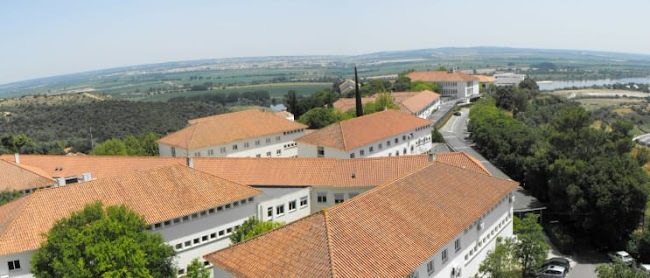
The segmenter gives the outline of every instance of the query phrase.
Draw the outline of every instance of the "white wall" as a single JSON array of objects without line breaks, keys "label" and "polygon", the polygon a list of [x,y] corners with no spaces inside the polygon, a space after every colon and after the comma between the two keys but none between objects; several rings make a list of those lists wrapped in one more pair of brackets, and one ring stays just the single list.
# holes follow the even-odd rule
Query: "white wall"
[{"label": "white wall", "polygon": [[[311,214],[311,206],[312,202],[310,198],[310,188],[306,187],[307,188],[297,189],[291,193],[283,194],[274,198],[265,200],[261,202],[257,205],[257,217],[263,221],[270,221],[283,222],[286,224],[296,221]],[[277,207],[281,205],[284,206],[284,213],[280,215],[277,214]],[[287,188],[278,188],[276,189],[267,187],[263,189],[266,193],[275,190],[282,190]],[[289,202],[295,202],[296,206],[295,210],[289,210]],[[306,198],[307,204],[302,206],[300,204],[302,198]],[[268,209],[272,208],[272,215],[268,217]]]},{"label": "white wall", "polygon": [[[479,267],[481,263],[486,257],[489,250],[494,250],[497,237],[507,238],[513,236],[512,223],[512,204],[509,197],[505,197],[480,220],[476,221],[462,233],[456,237],[432,257],[422,263],[416,270],[418,272],[418,277],[437,277],[446,278],[451,277],[452,269],[458,267],[461,269],[461,275],[455,277],[474,277],[479,271]],[[427,262],[434,260],[434,271],[430,276],[427,271]],[[459,251],[455,251],[455,240],[460,238],[461,246]],[[442,262],[442,252],[446,249],[448,253],[448,258],[446,262]],[[484,228],[480,230],[477,227],[480,221],[484,221]]]},{"label": "white wall", "polygon": [[427,119],[433,112],[439,108],[440,104],[440,99],[436,99],[434,102],[420,111],[416,113],[416,116],[421,117],[419,118]]},{"label": "white wall", "polygon": [[[185,156],[195,157],[198,152],[201,157],[255,157],[259,155],[263,157],[294,157],[298,155],[297,149],[293,140],[305,135],[304,129],[288,134],[280,133],[230,142],[226,144],[205,147],[189,150],[189,155],[187,150],[179,147],[175,147],[175,156],[180,157],[187,157]],[[172,156],[172,146],[160,143],[158,143],[160,156]],[[237,145],[237,150],[233,150],[233,145]],[[225,152],[220,151],[223,146],[225,148]],[[211,150],[214,151],[212,155],[208,152]],[[259,146],[255,143],[259,140]],[[271,139],[268,144],[267,139]],[[280,154],[276,153],[280,149]],[[248,147],[245,146],[248,142]],[[270,156],[268,154],[270,151]]]},{"label": "white wall", "polygon": [[[335,194],[342,194],[344,201],[348,200],[352,197],[357,195],[363,193],[368,190],[374,188],[374,186],[347,187],[320,186],[315,186],[311,188],[310,200],[311,204],[311,212],[314,213],[319,211],[325,208],[328,208],[335,205]],[[326,195],[326,202],[318,202],[318,195]]]},{"label": "white wall", "polygon": [[[327,147],[324,148],[324,157],[329,157],[342,159],[346,159],[350,158],[350,154],[354,153],[354,158],[386,157],[388,156],[403,155],[420,154],[428,152],[432,148],[431,139],[431,127],[427,127],[419,130],[413,130],[398,134],[398,135],[389,137],[355,149],[347,151],[340,150]],[[317,157],[317,150],[318,146],[304,143],[298,143],[298,157]],[[399,143],[394,143],[396,138]],[[390,146],[388,146],[387,141],[390,141]],[[370,153],[370,147],[374,150]],[[364,154],[360,155],[363,149]],[[378,145],[381,144],[381,149]],[[413,133],[412,137],[409,136]]]},{"label": "white wall", "polygon": [[[36,251],[28,251],[20,253],[0,256],[0,278],[11,277],[33,277],[30,271],[31,266],[30,261],[31,258]],[[11,271],[8,270],[8,262],[18,260],[20,264],[20,269],[16,269]]]}]

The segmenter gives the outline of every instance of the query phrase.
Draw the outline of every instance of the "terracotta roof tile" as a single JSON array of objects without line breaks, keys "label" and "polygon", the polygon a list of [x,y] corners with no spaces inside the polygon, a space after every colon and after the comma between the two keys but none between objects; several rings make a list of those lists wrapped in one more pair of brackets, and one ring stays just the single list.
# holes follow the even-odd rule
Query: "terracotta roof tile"
[{"label": "terracotta roof tile", "polygon": [[436,161],[447,164],[452,165],[480,173],[484,174],[491,175],[487,168],[476,158],[466,153],[462,152],[450,152],[448,153],[441,153],[436,155]]},{"label": "terracotta roof tile", "polygon": [[38,169],[31,167],[2,160],[0,160],[0,192],[8,190],[8,191],[19,190],[19,191],[56,184],[55,180],[48,176]]},{"label": "terracotta roof tile", "polygon": [[478,78],[474,76],[463,73],[459,71],[454,72],[450,73],[446,71],[417,71],[406,74],[412,81],[437,82],[448,82],[471,81],[478,80]]},{"label": "terracotta roof tile", "polygon": [[106,205],[124,204],[143,216],[148,223],[154,223],[190,214],[231,202],[260,194],[261,190],[232,182],[179,164],[142,172],[134,172],[126,175],[59,187],[39,190],[22,198],[0,206],[0,215],[12,215],[8,217],[0,217],[0,255],[22,252],[39,248],[42,240],[42,233],[47,232],[56,220],[69,216],[71,212],[83,209],[84,205],[100,200]]},{"label": "terracotta roof tile", "polygon": [[496,81],[496,79],[494,77],[482,75],[474,75],[479,81],[480,82],[490,83]]},{"label": "terracotta roof tile", "polygon": [[[332,104],[334,108],[342,112],[346,112],[349,110],[355,110],[356,112],[356,99],[354,98],[340,98]],[[363,97],[362,100],[362,104],[366,104],[370,102],[374,102],[377,98],[373,96],[374,97]]]},{"label": "terracotta roof tile", "polygon": [[[440,95],[434,92],[427,90],[423,90],[425,91],[418,92],[406,98],[401,101],[397,101],[400,105],[404,107],[408,112],[415,113],[419,112],[441,97]],[[397,99],[396,95],[401,93],[391,93]]]},{"label": "terracotta roof tile", "polygon": [[431,124],[431,122],[403,112],[392,110],[386,110],[332,124],[316,132],[304,136],[295,140],[296,142],[333,148],[348,151],[383,139],[388,138],[413,129]]},{"label": "terracotta roof tile", "polygon": [[[305,271],[314,271],[306,276],[323,277],[405,277],[449,242],[508,194],[517,186],[516,182],[493,177],[441,163],[434,163],[419,170],[367,192],[322,212],[256,238],[205,256],[214,265],[242,277],[262,277],[298,276]],[[321,249],[308,251],[303,258],[292,255],[309,248],[314,242],[318,242]],[[310,266],[322,266],[330,263],[332,272],[315,271]],[[269,248],[268,244],[275,241],[290,242],[279,248]],[[329,257],[325,256],[323,241],[329,246]],[[326,226],[326,232],[322,231],[322,226]],[[308,229],[315,226],[321,229]]]},{"label": "terracotta roof tile", "polygon": [[263,136],[288,131],[307,128],[305,125],[287,120],[273,115],[273,113],[261,111],[254,109],[189,120],[190,126],[168,135],[158,140],[159,143],[177,147],[193,149],[213,145],[218,145],[243,139]]}]

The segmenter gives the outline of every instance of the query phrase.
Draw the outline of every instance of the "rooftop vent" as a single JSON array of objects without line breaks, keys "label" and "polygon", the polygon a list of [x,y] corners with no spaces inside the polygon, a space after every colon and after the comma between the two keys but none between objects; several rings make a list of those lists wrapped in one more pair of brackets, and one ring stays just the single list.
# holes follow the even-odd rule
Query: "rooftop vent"
[{"label": "rooftop vent", "polygon": [[20,164],[20,158],[19,153],[15,153],[14,156],[15,162],[16,164]]},{"label": "rooftop vent", "polygon": [[351,178],[356,178],[356,174],[354,172],[351,174]]}]

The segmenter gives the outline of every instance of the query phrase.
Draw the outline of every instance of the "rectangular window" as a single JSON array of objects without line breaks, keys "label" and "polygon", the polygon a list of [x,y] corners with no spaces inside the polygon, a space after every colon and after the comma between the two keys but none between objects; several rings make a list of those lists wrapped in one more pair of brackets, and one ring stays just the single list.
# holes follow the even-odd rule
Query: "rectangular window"
[{"label": "rectangular window", "polygon": [[249,147],[249,143],[247,142],[245,142],[244,145],[245,148],[248,148]]},{"label": "rectangular window", "polygon": [[238,147],[236,144],[232,146],[232,150],[237,150],[238,148]]},{"label": "rectangular window", "polygon": [[209,149],[208,152],[208,156],[214,156],[214,150],[213,149]]},{"label": "rectangular window", "polygon": [[379,143],[378,147],[380,150],[383,149],[383,144],[381,143]]},{"label": "rectangular window", "polygon": [[317,202],[320,203],[326,203],[327,201],[327,193],[320,192],[318,193],[317,194]]},{"label": "rectangular window", "polygon": [[461,248],[461,239],[459,238],[460,239],[456,239],[455,242],[455,251],[458,252]]},{"label": "rectangular window", "polygon": [[396,145],[399,141],[398,140],[400,139],[396,138],[395,138],[394,142],[395,142]]},{"label": "rectangular window", "polygon": [[350,153],[350,158],[355,158],[355,153]]},{"label": "rectangular window", "polygon": [[430,276],[435,270],[434,269],[434,261],[432,260],[428,262],[427,263],[427,271]]},{"label": "rectangular window", "polygon": [[256,154],[256,157],[259,158],[261,157],[261,154]]},{"label": "rectangular window", "polygon": [[225,235],[225,231],[223,230],[222,230],[218,232],[218,235],[221,237]]},{"label": "rectangular window", "polygon": [[233,228],[227,228],[226,231],[227,234],[231,234],[233,230]]},{"label": "rectangular window", "polygon": [[19,260],[8,261],[8,270],[17,270],[21,268]]},{"label": "rectangular window", "polygon": [[211,233],[210,236],[211,240],[212,239],[216,238],[217,234],[218,233]]},{"label": "rectangular window", "polygon": [[281,140],[281,136],[277,136],[276,139],[276,141],[280,141]]},{"label": "rectangular window", "polygon": [[184,246],[187,247],[191,246],[191,241],[186,241],[185,243],[184,241]]},{"label": "rectangular window", "polygon": [[271,138],[266,138],[266,143],[268,143],[266,144],[271,143]]},{"label": "rectangular window", "polygon": [[271,157],[271,152],[267,152],[266,155],[267,157]]},{"label": "rectangular window", "polygon": [[374,147],[370,146],[372,147],[369,147],[369,151],[370,153],[374,151]]},{"label": "rectangular window", "polygon": [[364,150],[360,150],[360,156],[362,156],[366,153],[365,152]]},{"label": "rectangular window", "polygon": [[176,155],[176,151],[175,147],[171,147],[171,155],[175,157]]},{"label": "rectangular window", "polygon": [[281,151],[282,152],[279,148],[276,152],[276,155],[281,155]]},{"label": "rectangular window", "polygon": [[334,198],[335,204],[338,204],[344,202],[344,194],[334,194]]},{"label": "rectangular window", "polygon": [[185,269],[179,269],[178,271],[178,275],[182,275],[185,274]]},{"label": "rectangular window", "polygon": [[306,197],[301,197],[300,200],[300,207],[303,208],[301,207],[306,207],[308,203],[308,197],[304,196]]},{"label": "rectangular window", "polygon": [[442,259],[443,262],[446,262],[448,259],[448,253],[446,248],[445,251],[444,249],[441,255]]},{"label": "rectangular window", "polygon": [[260,140],[256,140],[255,143],[256,146],[259,146],[260,144]]},{"label": "rectangular window", "polygon": [[267,217],[272,217],[273,215],[273,207],[268,207],[267,210]]},{"label": "rectangular window", "polygon": [[388,147],[392,146],[391,145],[391,141],[386,141],[387,148]]},{"label": "rectangular window", "polygon": [[284,205],[280,205],[276,207],[276,213],[279,217],[280,216],[284,214]]},{"label": "rectangular window", "polygon": [[202,240],[201,238],[202,241],[207,241],[208,239],[208,235],[202,236]]},{"label": "rectangular window", "polygon": [[220,152],[222,153],[226,153],[226,147],[220,147]]},{"label": "rectangular window", "polygon": [[294,200],[295,201],[290,201],[288,207],[289,207],[289,211],[293,211],[296,210],[296,206],[297,202]]},{"label": "rectangular window", "polygon": [[182,248],[182,244],[180,243],[175,245],[175,249],[178,250]]},{"label": "rectangular window", "polygon": [[195,238],[193,241],[194,244],[196,244],[200,243],[200,239],[199,238]]},{"label": "rectangular window", "polygon": [[402,140],[405,141],[406,141],[406,135],[403,135],[403,136]]},{"label": "rectangular window", "polygon": [[324,147],[318,146],[317,147],[317,157],[324,157]]}]

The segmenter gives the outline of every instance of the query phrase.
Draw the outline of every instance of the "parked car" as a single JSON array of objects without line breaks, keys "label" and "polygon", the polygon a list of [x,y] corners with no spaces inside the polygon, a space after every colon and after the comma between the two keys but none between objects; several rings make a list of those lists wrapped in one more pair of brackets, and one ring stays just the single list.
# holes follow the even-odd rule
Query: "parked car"
[{"label": "parked car", "polygon": [[567,272],[571,270],[570,262],[568,259],[560,257],[554,257],[552,258],[547,260],[543,263],[542,268],[542,269],[546,269],[549,266],[553,265],[560,266],[566,268]]},{"label": "parked car", "polygon": [[461,116],[461,112],[459,111],[457,111],[452,114],[455,116]]},{"label": "parked car", "polygon": [[537,275],[537,278],[564,278],[566,277],[568,273],[568,269],[564,267],[556,265],[549,265]]},{"label": "parked car", "polygon": [[608,253],[608,255],[612,261],[613,262],[620,262],[627,265],[631,265],[634,263],[634,259],[625,251],[615,251],[617,252],[612,252]]}]

